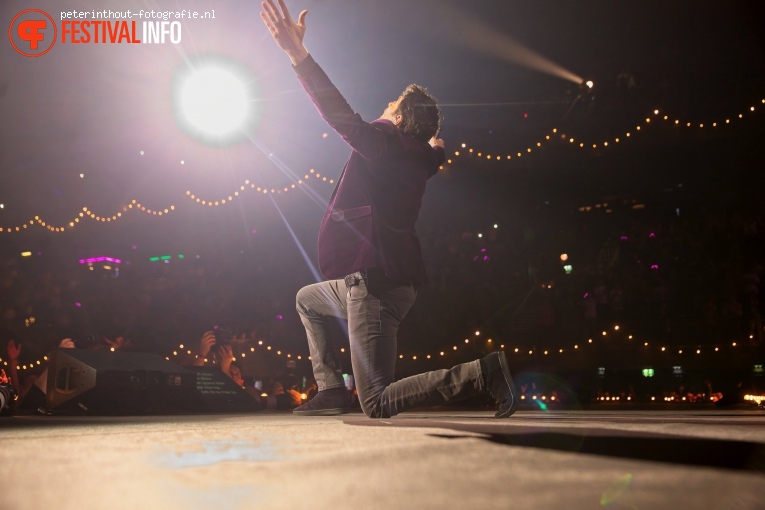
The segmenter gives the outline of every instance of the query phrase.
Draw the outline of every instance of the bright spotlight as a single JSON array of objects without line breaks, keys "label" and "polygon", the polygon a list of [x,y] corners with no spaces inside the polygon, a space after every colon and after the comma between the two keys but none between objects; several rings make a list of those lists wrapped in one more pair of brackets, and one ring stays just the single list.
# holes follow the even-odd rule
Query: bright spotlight
[{"label": "bright spotlight", "polygon": [[594,82],[591,80],[589,80],[585,82],[585,84],[588,88],[592,89],[594,85]]},{"label": "bright spotlight", "polygon": [[210,67],[196,71],[191,74],[182,85],[180,92],[181,109],[188,122],[201,131],[212,136],[225,136],[241,128],[248,112],[248,104],[246,86],[237,76],[225,69],[216,67]]},{"label": "bright spotlight", "polygon": [[253,130],[259,120],[259,109],[256,95],[257,91],[255,78],[245,66],[233,60],[219,57],[206,57],[202,59],[193,60],[176,72],[173,94],[174,110],[176,122],[187,134],[204,142],[216,145],[229,145],[244,140],[249,132]]}]

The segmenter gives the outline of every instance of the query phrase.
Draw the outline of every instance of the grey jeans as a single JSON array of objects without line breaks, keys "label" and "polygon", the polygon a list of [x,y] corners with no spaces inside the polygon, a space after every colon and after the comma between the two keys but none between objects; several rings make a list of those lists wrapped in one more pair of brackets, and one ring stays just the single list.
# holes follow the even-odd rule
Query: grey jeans
[{"label": "grey jeans", "polygon": [[409,377],[396,381],[394,377],[397,352],[397,333],[399,325],[415,301],[417,292],[414,287],[393,282],[377,271],[353,273],[344,279],[330,280],[304,287],[297,293],[296,308],[306,329],[314,376],[320,391],[344,386],[339,351],[345,340],[337,331],[337,319],[347,320],[352,368],[360,403],[365,415],[372,417],[390,417],[414,406],[431,406],[458,400],[486,392],[479,361],[460,364],[450,369],[437,370]]}]

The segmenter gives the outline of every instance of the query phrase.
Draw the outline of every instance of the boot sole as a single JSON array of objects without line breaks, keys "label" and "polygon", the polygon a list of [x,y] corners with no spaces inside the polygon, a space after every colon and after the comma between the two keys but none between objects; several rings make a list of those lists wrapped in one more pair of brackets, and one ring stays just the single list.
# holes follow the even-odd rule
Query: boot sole
[{"label": "boot sole", "polygon": [[294,415],[305,416],[331,416],[335,415],[346,414],[350,412],[350,409],[344,408],[331,408],[327,409],[321,409],[307,410],[303,411],[296,409],[292,410]]},{"label": "boot sole", "polygon": [[511,390],[513,401],[509,408],[508,408],[503,411],[499,411],[495,414],[495,418],[506,418],[514,414],[517,409],[518,403],[517,395],[504,352],[500,351],[499,359],[502,370],[503,377]]}]

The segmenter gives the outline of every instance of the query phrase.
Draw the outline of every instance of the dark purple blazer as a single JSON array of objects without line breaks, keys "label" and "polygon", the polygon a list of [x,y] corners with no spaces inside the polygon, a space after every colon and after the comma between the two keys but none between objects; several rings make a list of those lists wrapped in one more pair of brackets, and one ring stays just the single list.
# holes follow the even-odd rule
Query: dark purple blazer
[{"label": "dark purple blazer", "polygon": [[421,206],[427,180],[434,175],[445,159],[444,149],[438,147],[434,148],[403,133],[392,123],[386,120],[378,120],[368,123],[355,113],[321,68],[310,56],[294,67],[302,84],[324,119],[353,149],[328,205],[320,226],[318,245],[319,267],[324,277],[329,279],[340,278],[363,269],[381,268],[389,278],[404,283],[418,285],[426,282],[427,278],[415,225]]}]

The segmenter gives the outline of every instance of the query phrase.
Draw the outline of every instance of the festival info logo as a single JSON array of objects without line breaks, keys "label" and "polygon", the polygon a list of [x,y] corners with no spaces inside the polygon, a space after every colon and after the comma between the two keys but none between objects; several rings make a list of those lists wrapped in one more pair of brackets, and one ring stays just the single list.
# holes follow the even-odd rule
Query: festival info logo
[{"label": "festival info logo", "polygon": [[12,45],[17,52],[28,57],[39,57],[48,52],[53,46],[56,40],[57,30],[54,20],[45,11],[34,9],[28,9],[19,13],[12,21],[9,28],[9,38]]}]

